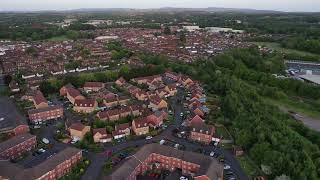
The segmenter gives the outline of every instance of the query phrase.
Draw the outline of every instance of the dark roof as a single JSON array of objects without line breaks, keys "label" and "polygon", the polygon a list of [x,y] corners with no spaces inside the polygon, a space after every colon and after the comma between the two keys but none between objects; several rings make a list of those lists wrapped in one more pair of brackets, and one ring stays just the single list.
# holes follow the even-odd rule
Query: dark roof
[{"label": "dark roof", "polygon": [[20,114],[17,109],[12,100],[6,97],[0,97],[0,119],[1,117],[0,124],[0,132],[3,131],[5,131],[13,129],[20,125],[27,125],[26,118]]},{"label": "dark roof", "polygon": [[134,170],[140,163],[140,162],[145,160],[153,153],[159,154],[164,156],[177,158],[195,164],[200,165],[200,169],[198,171],[195,176],[207,175],[211,180],[217,180],[222,177],[223,171],[223,165],[219,163],[216,159],[206,156],[202,154],[186,151],[181,151],[168,146],[165,146],[157,144],[149,144],[144,146],[131,158],[126,161],[115,169],[112,174],[111,174],[104,179],[113,180],[126,179]]},{"label": "dark roof", "polygon": [[94,135],[99,132],[101,135],[107,134],[106,128],[95,128],[97,129],[93,129],[93,135]]},{"label": "dark roof", "polygon": [[86,126],[79,122],[71,124],[71,127],[70,125],[69,129],[73,129],[78,131],[82,131]]},{"label": "dark roof", "polygon": [[36,136],[27,133],[27,134],[18,135],[11,138],[1,143],[0,144],[0,152],[2,152],[10,148],[15,146],[16,145],[26,141],[30,139],[35,137]]},{"label": "dark roof", "polygon": [[65,161],[65,160],[69,159],[76,154],[80,152],[81,152],[81,150],[71,147],[67,147],[58,153],[54,155],[50,158],[41,163],[34,167],[25,169],[15,164],[9,162],[1,161],[0,162],[0,175],[5,177],[9,177],[9,179],[20,180],[31,180],[36,179],[42,176],[48,172],[52,170],[58,165]]},{"label": "dark roof", "polygon": [[28,113],[28,114],[32,114],[44,112],[51,111],[55,110],[62,109],[62,106],[56,105],[54,106],[50,106],[42,108],[29,110]]}]

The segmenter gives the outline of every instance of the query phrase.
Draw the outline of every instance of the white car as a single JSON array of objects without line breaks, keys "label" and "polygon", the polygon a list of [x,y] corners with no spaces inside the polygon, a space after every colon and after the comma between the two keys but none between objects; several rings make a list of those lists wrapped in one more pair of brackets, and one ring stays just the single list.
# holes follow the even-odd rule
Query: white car
[{"label": "white car", "polygon": [[181,117],[184,115],[182,111],[180,114]]},{"label": "white car", "polygon": [[147,135],[146,140],[150,140],[154,137],[151,136],[148,136]]},{"label": "white car", "polygon": [[43,143],[48,144],[50,143],[48,139],[47,138],[43,138],[42,141]]},{"label": "white car", "polygon": [[229,165],[225,164],[224,166],[224,170],[229,170],[231,167]]},{"label": "white car", "polygon": [[211,158],[212,157],[216,154],[215,153],[213,150],[210,154]]}]

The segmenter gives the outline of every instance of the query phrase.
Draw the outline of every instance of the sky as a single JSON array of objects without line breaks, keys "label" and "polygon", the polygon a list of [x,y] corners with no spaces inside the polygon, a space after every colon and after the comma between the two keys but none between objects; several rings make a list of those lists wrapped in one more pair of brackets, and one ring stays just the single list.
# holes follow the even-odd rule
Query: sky
[{"label": "sky", "polygon": [[174,7],[196,8],[215,7],[236,8],[240,8],[266,10],[291,11],[319,12],[320,12],[320,0],[0,0],[0,11],[23,10],[64,10],[84,8],[136,8],[140,9],[149,8]]}]

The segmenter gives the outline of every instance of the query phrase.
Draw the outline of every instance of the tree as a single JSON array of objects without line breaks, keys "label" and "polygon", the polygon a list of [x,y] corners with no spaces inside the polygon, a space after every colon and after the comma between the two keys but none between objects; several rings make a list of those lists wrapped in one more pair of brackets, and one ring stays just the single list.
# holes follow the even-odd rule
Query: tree
[{"label": "tree", "polygon": [[76,40],[80,37],[80,36],[79,32],[72,30],[68,31],[67,31],[66,35],[69,39]]},{"label": "tree", "polygon": [[170,35],[171,33],[170,27],[166,26],[165,25],[164,32],[165,35]]}]

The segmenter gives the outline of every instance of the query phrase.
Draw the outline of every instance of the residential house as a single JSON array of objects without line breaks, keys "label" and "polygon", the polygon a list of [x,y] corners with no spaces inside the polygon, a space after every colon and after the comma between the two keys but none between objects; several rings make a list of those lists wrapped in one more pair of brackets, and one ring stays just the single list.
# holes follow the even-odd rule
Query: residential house
[{"label": "residential house", "polygon": [[168,115],[167,112],[163,111],[157,111],[152,114],[148,116],[147,117],[147,121],[149,126],[153,128],[155,128],[160,127],[163,123],[166,118],[167,120]]},{"label": "residential house", "polygon": [[30,151],[35,148],[37,144],[36,137],[36,136],[26,133],[27,134],[23,134],[15,136],[1,143],[0,144],[0,158],[3,159],[15,159]]},{"label": "residential house", "polygon": [[121,87],[122,86],[126,83],[126,80],[122,77],[121,77],[115,81],[115,84]]},{"label": "residential house", "polygon": [[144,135],[148,133],[149,133],[149,128],[148,121],[146,117],[139,117],[141,118],[134,119],[132,122],[132,129],[135,134],[139,136],[140,135]]},{"label": "residential house", "polygon": [[190,139],[194,141],[199,141],[197,142],[203,143],[207,145],[211,143],[212,141],[213,135],[214,137],[215,130],[214,126],[202,124],[203,125],[195,125],[191,126]]},{"label": "residential house", "polygon": [[168,91],[169,95],[170,96],[175,96],[176,95],[178,91],[177,90],[177,86],[175,84],[171,84],[169,85],[168,85],[164,88],[167,93]]},{"label": "residential house", "polygon": [[96,100],[94,99],[76,99],[74,103],[74,105],[73,110],[80,113],[91,113],[97,109],[98,104]]},{"label": "residential house", "polygon": [[100,117],[98,118],[105,121],[109,120],[107,121],[116,121],[120,119],[120,114],[119,109],[115,109],[111,110],[107,110],[102,112],[99,112],[97,116]]},{"label": "residential house", "polygon": [[64,113],[63,109],[61,106],[55,105],[57,106],[50,106],[42,108],[30,110],[28,112],[28,116],[31,123],[36,123],[50,120],[55,119],[62,118]]},{"label": "residential house", "polygon": [[163,109],[167,109],[168,105],[166,101],[157,96],[156,96],[152,98],[151,97],[148,107],[150,108],[154,111],[160,110]]},{"label": "residential house", "polygon": [[118,105],[118,98],[116,97],[112,97],[110,98],[104,99],[103,102],[106,107],[109,108],[113,107]]},{"label": "residential house", "polygon": [[120,105],[124,105],[128,104],[128,103],[130,100],[130,98],[125,96],[119,96],[118,99],[118,104]]},{"label": "residential house", "polygon": [[68,129],[69,132],[72,139],[77,140],[82,140],[87,133],[90,132],[90,126],[86,126],[79,122],[77,123],[75,123],[71,124],[71,125]]},{"label": "residential house", "polygon": [[130,124],[128,123],[123,123],[125,124],[120,124],[115,126],[115,130],[112,133],[112,137],[113,135],[114,139],[119,139],[130,135],[131,131],[130,133],[131,129],[130,131]]},{"label": "residential house", "polygon": [[96,129],[93,129],[93,138],[95,143],[103,143],[112,142],[112,136],[109,134],[107,134],[106,128],[100,128]]},{"label": "residential house", "polygon": [[83,85],[85,86],[83,87],[86,92],[95,92],[99,91],[104,88],[105,88],[105,87],[104,83],[100,82],[87,82]]},{"label": "residential house", "polygon": [[33,97],[33,101],[34,105],[37,109],[39,108],[43,108],[48,107],[48,102],[43,95],[41,91],[37,91],[35,95]]}]

